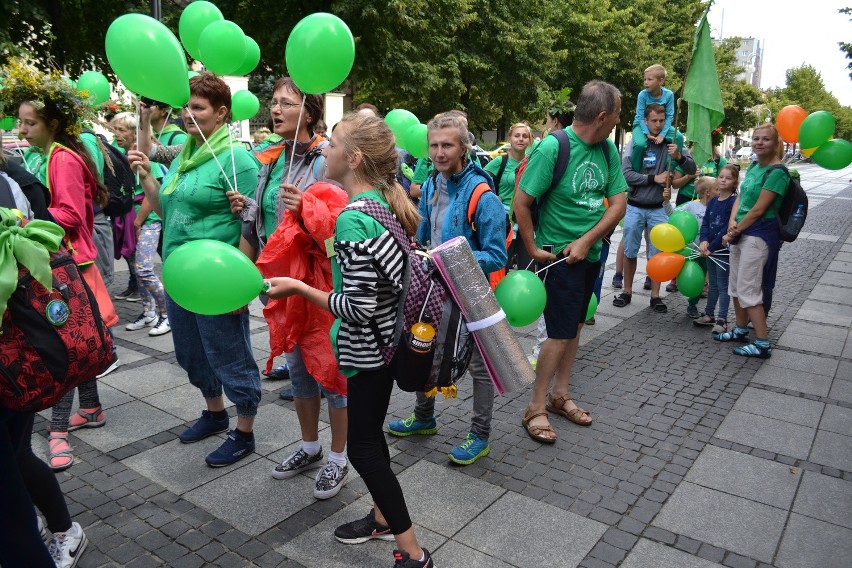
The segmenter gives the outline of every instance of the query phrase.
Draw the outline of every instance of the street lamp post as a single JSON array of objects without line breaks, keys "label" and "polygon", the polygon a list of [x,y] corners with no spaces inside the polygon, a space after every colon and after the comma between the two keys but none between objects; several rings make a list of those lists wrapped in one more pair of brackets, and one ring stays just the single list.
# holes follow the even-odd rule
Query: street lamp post
[{"label": "street lamp post", "polygon": [[159,21],[162,19],[162,11],[161,0],[151,0],[151,17]]}]

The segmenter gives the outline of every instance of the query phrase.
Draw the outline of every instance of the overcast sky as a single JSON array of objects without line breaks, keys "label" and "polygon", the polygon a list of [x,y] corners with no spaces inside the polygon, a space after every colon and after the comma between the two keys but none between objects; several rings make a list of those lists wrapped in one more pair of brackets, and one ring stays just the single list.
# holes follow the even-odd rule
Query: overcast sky
[{"label": "overcast sky", "polygon": [[852,42],[852,22],[850,16],[838,13],[838,9],[852,5],[852,0],[715,0],[708,18],[714,37],[718,38],[720,33],[725,37],[737,36],[758,38],[765,49],[760,88],[765,89],[776,86],[785,87],[785,71],[805,63],[812,65],[820,72],[826,88],[844,105],[852,107],[852,82],[846,65],[851,61],[839,50],[838,41]]}]

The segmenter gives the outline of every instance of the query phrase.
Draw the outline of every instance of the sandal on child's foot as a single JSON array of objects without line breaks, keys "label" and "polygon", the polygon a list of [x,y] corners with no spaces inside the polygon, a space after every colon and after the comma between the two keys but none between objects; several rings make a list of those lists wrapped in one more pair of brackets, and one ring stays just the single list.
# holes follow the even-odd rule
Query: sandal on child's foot
[{"label": "sandal on child's foot", "polygon": [[693,321],[693,324],[700,327],[709,327],[715,325],[715,318],[706,314],[701,314],[698,318]]},{"label": "sandal on child's foot", "polygon": [[667,307],[659,297],[655,298],[652,297],[650,300],[650,306],[652,310],[657,313],[667,313]]},{"label": "sandal on child's foot", "polygon": [[750,343],[750,344],[732,349],[734,353],[741,356],[758,358],[763,359],[767,359],[771,357],[771,347],[763,347],[755,343]]},{"label": "sandal on child's foot", "polygon": [[613,299],[613,305],[616,307],[624,307],[630,304],[632,298],[632,294],[624,292],[622,292]]},{"label": "sandal on child's foot", "polygon": [[719,334],[714,336],[714,340],[722,342],[730,342],[734,341],[747,343],[749,340],[748,336],[748,332],[743,333],[733,329]]},{"label": "sandal on child's foot", "polygon": [[48,441],[49,445],[49,464],[52,470],[56,472],[64,471],[72,466],[74,462],[73,450],[68,442],[68,438],[67,433],[61,432],[54,432],[49,435]]},{"label": "sandal on child's foot", "polygon": [[[70,418],[68,431],[74,431],[83,428],[96,428],[104,426],[105,422],[105,415],[102,408],[99,406],[92,409],[79,409],[77,413]],[[92,412],[88,412],[87,410],[92,410]]]}]

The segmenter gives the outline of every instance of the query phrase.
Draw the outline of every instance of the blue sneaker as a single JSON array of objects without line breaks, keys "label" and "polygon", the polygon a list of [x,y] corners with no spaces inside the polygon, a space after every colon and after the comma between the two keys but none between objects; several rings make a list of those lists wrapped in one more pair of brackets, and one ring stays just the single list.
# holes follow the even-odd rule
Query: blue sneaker
[{"label": "blue sneaker", "polygon": [[227,431],[229,426],[229,418],[218,420],[214,419],[210,411],[204,410],[200,419],[192,426],[179,435],[180,442],[187,444],[197,442],[213,435]]},{"label": "blue sneaker", "polygon": [[471,432],[467,436],[464,442],[454,448],[448,455],[450,460],[461,465],[467,465],[471,464],[480,458],[488,455],[490,451],[490,447],[487,441],[480,438],[475,434]]},{"label": "blue sneaker", "polygon": [[282,389],[279,393],[279,398],[283,400],[290,401],[294,401],[293,386],[289,386]]},{"label": "blue sneaker", "polygon": [[400,437],[405,437],[416,434],[423,435],[433,435],[437,433],[437,424],[434,417],[427,421],[423,422],[416,419],[416,416],[413,412],[408,418],[391,422],[388,426],[387,430],[389,434]]},{"label": "blue sneaker", "polygon": [[274,368],[267,374],[265,374],[265,377],[270,380],[290,380],[290,371],[286,364]]},{"label": "blue sneaker", "polygon": [[255,448],[255,444],[254,437],[247,439],[240,435],[234,430],[229,431],[224,443],[216,450],[208,455],[205,459],[206,463],[211,467],[224,467],[235,463],[251,454]]}]

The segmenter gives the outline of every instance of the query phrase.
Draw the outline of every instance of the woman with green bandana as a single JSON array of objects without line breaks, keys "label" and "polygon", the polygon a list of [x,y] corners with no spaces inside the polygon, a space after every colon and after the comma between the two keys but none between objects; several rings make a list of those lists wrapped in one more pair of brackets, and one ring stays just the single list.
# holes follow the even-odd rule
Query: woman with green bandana
[{"label": "woman with green bandana", "polygon": [[[240,144],[232,139],[228,126],[231,107],[230,89],[223,80],[210,73],[203,73],[190,79],[190,98],[183,110],[183,119],[190,137],[160,185],[151,173],[151,165],[144,153],[132,149],[128,154],[132,166],[138,170],[146,198],[163,223],[163,261],[180,245],[200,239],[213,239],[237,246],[239,242],[241,221],[231,213],[227,192],[253,195],[258,173],[258,163]],[[261,396],[259,373],[251,348],[247,307],[230,314],[208,316],[189,312],[167,297],[167,309],[178,363],[187,372],[190,382],[200,390],[207,406],[199,420],[179,436],[182,443],[193,443],[229,429],[229,418],[224,405],[223,392],[236,405],[237,427],[229,432],[224,443],[205,458],[210,467],[225,467],[251,454],[255,446],[253,426]]]}]

